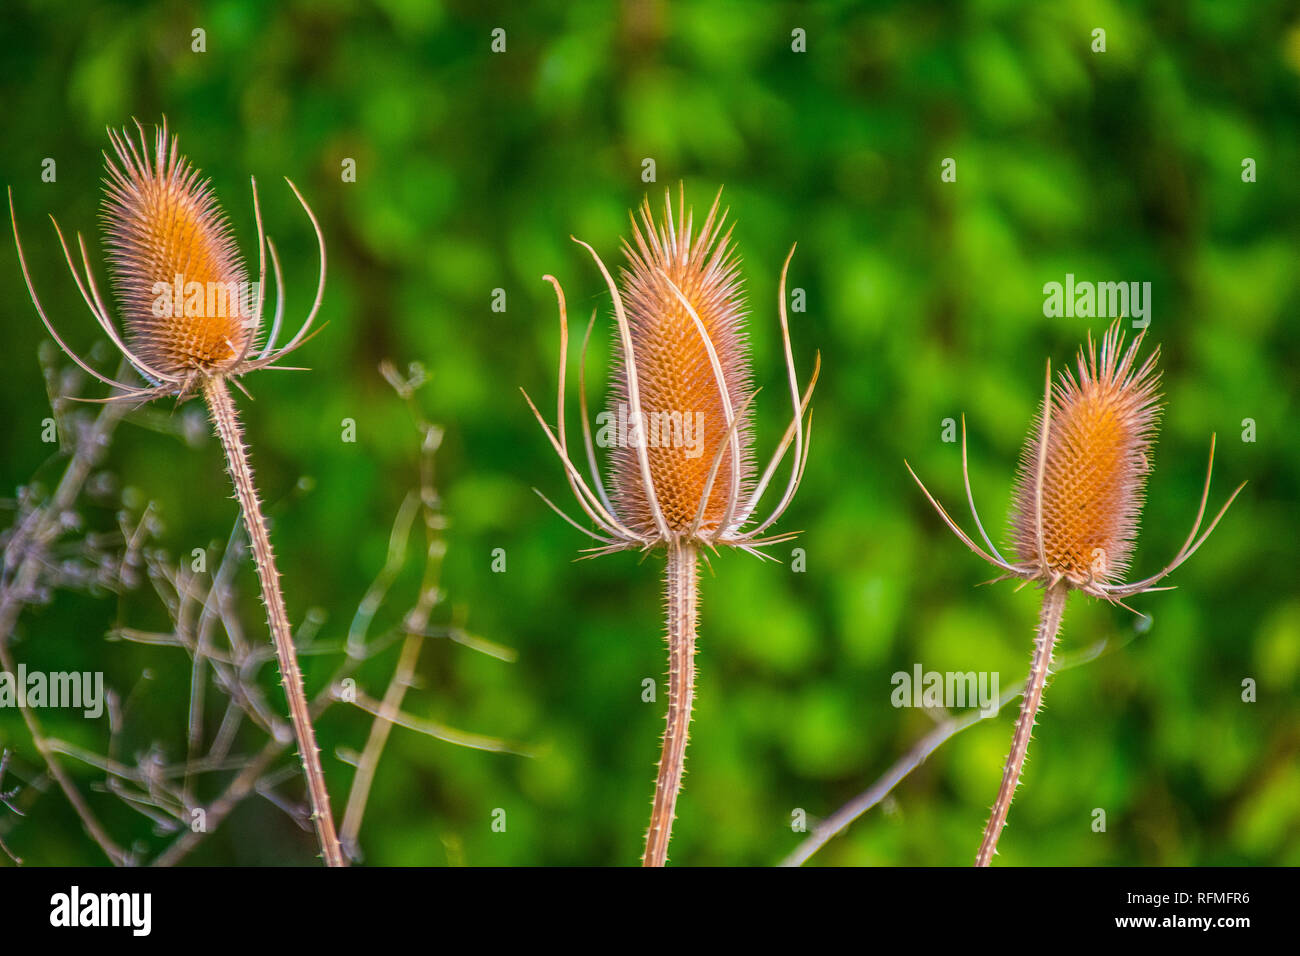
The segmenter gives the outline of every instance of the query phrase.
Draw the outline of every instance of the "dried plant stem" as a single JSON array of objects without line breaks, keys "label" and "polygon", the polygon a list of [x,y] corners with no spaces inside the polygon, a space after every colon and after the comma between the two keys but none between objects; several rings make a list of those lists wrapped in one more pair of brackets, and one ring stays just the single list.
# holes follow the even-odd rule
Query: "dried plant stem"
[{"label": "dried plant stem", "polygon": [[[997,716],[1010,702],[1024,693],[1028,681],[1023,679],[1002,693],[993,710],[975,708],[964,714],[946,717],[924,736],[867,789],[842,806],[816,826],[802,842],[779,864],[784,867],[802,866],[833,838],[846,831],[851,824],[890,795],[901,782],[945,743],[974,725]],[[1112,651],[1122,648],[1128,641],[1112,644],[1109,639],[1102,639],[1091,646],[1064,659],[1053,673],[1058,673],[1087,664]]]},{"label": "dried plant stem", "polygon": [[[387,688],[380,706],[380,714],[373,722],[364,748],[357,764],[357,769],[345,808],[342,826],[342,842],[350,858],[358,861],[360,857],[359,833],[376,772],[396,717],[400,715],[406,691],[412,684],[424,638],[423,634],[412,631],[405,636],[397,668]],[[424,612],[421,627],[427,626],[428,613]]]},{"label": "dried plant stem", "polygon": [[998,794],[977,855],[976,866],[985,867],[990,865],[1019,781],[1036,717],[1041,704],[1046,679],[1050,672],[1053,651],[1060,627],[1068,590],[1065,582],[1057,582],[1046,589],[1044,593],[1039,626],[1035,641],[1035,649],[1010,752],[1008,756]]},{"label": "dried plant stem", "polygon": [[[80,818],[85,830],[115,865],[121,866],[130,863],[129,855],[114,842],[97,818],[69,775],[57,759],[55,751],[45,734],[41,724],[30,707],[21,707],[20,712],[35,745],[50,773]],[[17,673],[16,662],[5,644],[0,643],[0,668],[10,673]]]},{"label": "dried plant stem", "polygon": [[667,636],[669,647],[669,702],[651,818],[643,861],[644,866],[665,866],[678,792],[681,787],[694,691],[698,590],[696,545],[688,541],[673,538],[668,544],[666,576],[667,608]]},{"label": "dried plant stem", "polygon": [[[45,556],[45,549],[61,530],[60,517],[72,507],[108,442],[110,436],[127,411],[125,404],[112,404],[105,407],[91,425],[87,437],[77,440],[73,455],[44,514],[33,530],[25,534],[21,532],[9,545],[10,554],[21,555],[21,562],[10,583],[0,590],[0,669],[17,674],[17,666],[9,644],[26,602],[25,597],[36,585]],[[129,855],[113,841],[56,757],[48,743],[41,723],[32,708],[20,708],[21,715],[48,770],[80,818],[85,830],[115,866],[130,863]]]},{"label": "dried plant stem", "polygon": [[[287,744],[272,735],[261,749],[228,784],[220,796],[206,806],[206,827],[200,831],[186,827],[167,849],[156,857],[149,865],[153,867],[168,867],[176,865],[202,841],[218,827],[241,802],[253,792],[274,763],[287,748]],[[311,705],[312,719],[319,718],[335,699],[334,692],[338,681],[351,672],[354,662],[350,659],[338,671],[330,684],[318,692]]]},{"label": "dried plant stem", "polygon": [[218,798],[205,807],[205,827],[201,831],[186,827],[167,849],[158,855],[149,865],[153,867],[169,867],[177,865],[209,833],[215,830],[236,807],[252,792],[278,756],[284,751],[285,746],[272,737],[263,746],[262,750],[241,770]]},{"label": "dried plant stem", "polygon": [[233,401],[223,378],[215,376],[205,382],[204,393],[214,425],[224,449],[228,467],[248,532],[291,718],[306,777],[315,826],[326,866],[345,866],[330,807],[329,799],[291,631],[268,533],[254,485],[252,472]]}]

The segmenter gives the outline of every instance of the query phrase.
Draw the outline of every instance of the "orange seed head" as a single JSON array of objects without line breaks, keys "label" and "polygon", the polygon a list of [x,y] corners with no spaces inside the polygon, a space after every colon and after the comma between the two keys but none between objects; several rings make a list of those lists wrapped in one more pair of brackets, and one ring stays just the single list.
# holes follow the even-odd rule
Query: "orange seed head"
[{"label": "orange seed head", "polygon": [[[675,217],[670,195],[666,200],[663,222],[655,224],[648,199],[632,219],[632,244],[624,240],[623,296],[631,334],[652,486],[669,532],[686,533],[695,521],[718,450],[725,446],[698,532],[710,534],[723,524],[736,469],[742,489],[749,487],[753,471],[752,433],[746,401],[750,391],[751,369],[743,321],[746,314],[730,230],[722,233],[726,212],[718,213],[719,194],[697,234],[693,229],[693,212],[685,207],[683,190]],[[614,501],[620,517],[635,531],[654,535],[657,527],[648,503],[636,447],[617,444],[611,454]],[[671,285],[690,303],[715,351],[733,416],[738,416],[739,461],[733,458],[722,394],[704,336]],[[620,347],[610,403],[611,420],[631,415],[626,377],[627,359]]]},{"label": "orange seed head", "polygon": [[117,161],[105,154],[107,174],[102,214],[108,242],[110,271],[134,351],[152,368],[170,375],[211,372],[239,355],[253,329],[249,326],[251,294],[247,274],[227,220],[207,180],[179,153],[177,136],[168,137],[165,124],[157,130],[151,153],[141,127],[138,147],[126,133],[109,132]]},{"label": "orange seed head", "polygon": [[[1134,367],[1142,335],[1125,351],[1119,321],[1105,332],[1099,358],[1092,339],[1078,352],[1078,379],[1066,368],[1052,390],[1051,418],[1042,477],[1042,540],[1048,573],[1059,574],[1074,585],[1114,581],[1123,577],[1132,555],[1160,410],[1156,364],[1160,350],[1155,348],[1140,367]],[[1036,491],[1039,468],[1042,408],[1023,450],[1013,509],[1013,543],[1021,562],[1039,565],[1036,513]]]}]

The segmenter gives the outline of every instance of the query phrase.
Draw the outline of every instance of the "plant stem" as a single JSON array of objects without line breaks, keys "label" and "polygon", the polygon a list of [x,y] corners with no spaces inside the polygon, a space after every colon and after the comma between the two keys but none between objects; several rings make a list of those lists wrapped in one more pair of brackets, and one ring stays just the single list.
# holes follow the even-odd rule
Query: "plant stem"
[{"label": "plant stem", "polygon": [[289,622],[279,582],[279,575],[255,486],[235,407],[223,378],[213,376],[204,384],[204,392],[214,425],[224,449],[229,471],[249,535],[269,624],[300,755],[302,760],[319,843],[327,866],[345,866],[330,807],[329,799]]},{"label": "plant stem", "polygon": [[[6,555],[21,556],[21,563],[8,584],[0,588],[0,669],[16,675],[17,666],[9,645],[18,620],[26,605],[27,596],[37,584],[50,544],[62,531],[61,517],[76,501],[116,427],[126,413],[125,403],[111,403],[104,407],[85,434],[77,439],[73,455],[50,501],[31,531],[22,526],[6,548]],[[113,841],[49,746],[42,725],[33,709],[24,707],[20,712],[35,745],[50,773],[82,821],[83,827],[114,865],[121,866],[130,863],[130,856]]]},{"label": "plant stem", "polygon": [[696,547],[692,543],[675,539],[669,543],[666,573],[667,637],[669,648],[669,699],[666,723],[643,865],[660,867],[665,865],[678,793],[681,787],[694,691],[698,588]]},{"label": "plant stem", "polygon": [[1053,649],[1059,632],[1068,590],[1064,582],[1058,582],[1044,592],[1039,625],[1035,641],[1035,649],[1010,750],[998,794],[977,855],[976,866],[985,867],[990,866],[1018,784],[1052,660]]},{"label": "plant stem", "polygon": [[[343,816],[341,839],[351,860],[358,861],[360,857],[359,833],[378,766],[391,731],[395,716],[400,713],[406,691],[413,683],[415,669],[424,640],[423,634],[416,631],[416,627],[413,623],[404,640],[397,667],[380,704],[380,714],[373,722],[354,777]],[[419,625],[421,629],[427,625],[427,612],[424,623]]]}]

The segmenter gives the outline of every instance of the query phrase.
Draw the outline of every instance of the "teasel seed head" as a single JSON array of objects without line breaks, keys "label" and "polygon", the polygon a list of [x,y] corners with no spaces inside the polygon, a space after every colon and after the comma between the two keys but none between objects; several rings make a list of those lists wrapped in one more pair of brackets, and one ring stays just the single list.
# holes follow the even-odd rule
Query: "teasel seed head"
[{"label": "teasel seed head", "polygon": [[[143,126],[136,121],[137,139],[126,130],[108,132],[114,155],[105,154],[106,173],[102,218],[107,236],[110,272],[122,311],[126,336],[121,335],[99,291],[82,234],[76,236],[81,259],[80,272],[57,221],[54,227],[65,258],[89,311],[146,385],[117,381],[93,368],[68,347],[45,313],[31,279],[18,231],[11,189],[9,201],[14,238],[24,279],[35,308],[52,337],[80,368],[115,391],[106,401],[146,401],[168,393],[185,399],[211,378],[229,379],[241,388],[237,377],[262,368],[286,368],[275,363],[305,342],[323,300],[326,271],[326,248],[319,222],[295,185],[286,179],[314,228],[321,260],[316,295],[304,321],[286,344],[278,344],[284,305],[280,265],[274,242],[264,233],[256,183],[252,181],[252,199],[257,227],[258,279],[251,284],[232,231],[210,185],[179,151],[178,137],[168,135],[165,119],[149,144]],[[275,311],[268,332],[263,324],[268,254],[276,285]]]},{"label": "teasel seed head", "polygon": [[1039,462],[1042,457],[1041,523],[1044,573],[1059,574],[1075,586],[1119,580],[1127,571],[1135,542],[1161,407],[1159,401],[1158,347],[1152,350],[1139,367],[1135,362],[1144,334],[1139,334],[1126,351],[1118,322],[1104,334],[1099,357],[1091,335],[1077,357],[1077,376],[1066,368],[1052,390],[1051,426],[1044,453],[1040,455],[1043,408],[1024,446],[1013,506],[1014,549],[1021,562],[1031,565],[1039,560],[1039,539],[1035,505]]},{"label": "teasel seed head", "polygon": [[[733,470],[738,469],[741,494],[752,487],[753,447],[750,410],[734,417],[739,457],[736,461],[728,444],[729,424],[722,400],[724,393],[733,411],[744,408],[752,377],[744,321],[747,314],[730,229],[723,233],[727,211],[718,212],[719,194],[697,233],[681,193],[675,217],[670,196],[666,198],[663,220],[656,224],[647,198],[632,221],[632,243],[624,241],[623,293],[634,354],[644,423],[655,428],[660,439],[647,447],[652,487],[668,529],[677,535],[689,531],[703,503],[699,533],[708,535],[719,529],[725,519]],[[629,527],[641,533],[653,533],[655,525],[635,449],[619,445],[611,453],[613,496],[617,514]],[[608,409],[612,421],[628,408],[627,355],[619,347]],[[705,492],[716,455],[722,457],[706,503]],[[677,426],[699,438],[698,447],[688,446]],[[714,375],[715,358],[726,387],[720,388]]]},{"label": "teasel seed head", "polygon": [[[609,489],[601,474],[587,416],[584,380],[579,385],[589,482],[570,459],[565,426],[565,376],[568,335],[566,300],[559,282],[549,275],[559,306],[561,334],[556,427],[553,431],[524,394],[562,462],[574,497],[598,530],[591,533],[544,498],[560,515],[598,541],[593,554],[679,542],[734,546],[766,558],[759,548],[790,539],[795,533],[763,534],[786,510],[799,484],[807,460],[811,422],[808,405],[820,371],[820,354],[802,397],[795,373],[785,301],[785,282],[793,249],[785,261],[777,293],[792,413],[786,432],[761,476],[755,470],[752,413],[755,395],[745,325],[747,316],[739,270],[719,192],[698,230],[682,189],[675,206],[669,193],[661,222],[655,222],[648,199],[632,219],[631,240],[623,243],[627,263],[620,273],[621,289],[592,247],[576,239],[592,257],[611,292],[618,334],[606,429],[617,437],[611,448]],[[794,457],[783,495],[769,517],[745,528],[791,444]],[[583,364],[591,326],[583,342]]]},{"label": "teasel seed head", "polygon": [[1246,483],[1240,484],[1202,532],[1210,486],[1215,444],[1213,434],[1203,492],[1192,530],[1172,561],[1157,573],[1137,581],[1123,582],[1133,552],[1160,412],[1158,348],[1139,364],[1138,354],[1145,333],[1139,334],[1126,350],[1118,319],[1104,334],[1099,355],[1090,335],[1085,349],[1079,349],[1077,376],[1067,370],[1053,386],[1049,361],[1043,400],[1022,455],[1012,510],[1013,561],[1003,557],[986,532],[976,510],[969,480],[964,415],[962,421],[962,468],[967,500],[982,546],[965,532],[904,462],[924,495],[962,544],[1003,572],[995,580],[1016,578],[1050,587],[1060,584],[1127,607],[1122,599],[1150,590],[1190,558],[1208,538]]},{"label": "teasel seed head", "polygon": [[[108,133],[116,156],[107,158],[102,218],[108,240],[110,272],[133,350],[152,368],[174,375],[208,371],[226,364],[243,350],[252,310],[244,295],[249,278],[227,219],[212,190],[210,180],[200,179],[200,172],[179,154],[178,136],[169,137],[165,125],[157,129],[152,151],[142,139],[138,149],[125,131]],[[186,296],[186,288],[201,290],[198,296]],[[222,289],[221,299],[207,291]]]}]

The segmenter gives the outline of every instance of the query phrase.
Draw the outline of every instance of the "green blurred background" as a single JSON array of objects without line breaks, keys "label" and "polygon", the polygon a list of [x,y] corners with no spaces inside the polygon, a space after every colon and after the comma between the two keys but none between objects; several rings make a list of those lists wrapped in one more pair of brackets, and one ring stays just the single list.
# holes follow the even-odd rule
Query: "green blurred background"
[{"label": "green blurred background", "polygon": [[[602,309],[588,372],[602,394],[610,325],[605,287],[569,234],[589,240],[613,265],[629,207],[682,181],[698,206],[725,184],[750,299],[761,449],[771,449],[786,421],[774,298],[782,257],[798,241],[789,285],[806,290],[807,312],[791,316],[800,374],[824,354],[808,475],[781,528],[805,529],[806,573],[726,553],[703,579],[698,702],[671,857],[675,864],[773,864],[798,844],[791,812],[821,818],[867,786],[934,724],[924,712],[889,705],[895,670],[998,670],[1005,688],[1027,670],[1037,604],[1034,590],[975,586],[992,574],[950,536],[908,479],[904,455],[955,514],[961,512],[960,446],[941,441],[942,420],[967,415],[974,490],[991,533],[1002,536],[1013,473],[1049,356],[1058,368],[1104,319],[1044,318],[1042,285],[1065,278],[1150,281],[1168,399],[1134,569],[1148,575],[1178,549],[1195,513],[1210,432],[1219,433],[1213,507],[1242,479],[1251,482],[1208,545],[1176,575],[1177,590],[1134,599],[1153,623],[1075,595],[1065,613],[1065,653],[1108,639],[1124,646],[1053,681],[999,856],[1003,864],[1300,864],[1300,599],[1296,595],[1297,231],[1300,209],[1300,16],[1291,3],[619,3],[488,4],[423,0],[76,4],[11,0],[0,15],[0,179],[11,185],[35,283],[70,344],[86,352],[98,338],[43,217],[89,233],[93,262],[103,262],[97,222],[105,126],[166,118],[225,203],[247,257],[255,245],[247,176],[258,176],[266,222],[285,259],[289,320],[304,313],[315,281],[314,236],[280,176],[292,176],[320,216],[331,254],[322,333],[297,354],[312,371],[257,374],[242,405],[294,620],[320,609],[323,639],[340,640],[384,556],[392,517],[416,477],[416,433],[377,364],[422,362],[431,381],[417,396],[425,415],[446,427],[437,476],[450,526],[439,619],[518,650],[512,665],[441,640],[427,643],[409,712],[534,746],[534,758],[468,751],[397,728],[380,768],[362,836],[368,864],[628,864],[640,857],[665,704],[642,702],[642,680],[665,674],[658,559],[625,554],[573,564],[584,539],[547,510],[530,489],[569,501],[561,470],[517,391],[524,385],[552,417],[558,331],[547,271],[563,281],[575,316]],[[819,864],[969,864],[997,786],[1015,708],[951,740],[877,808],[813,858]],[[21,618],[15,653],[32,668],[104,670],[111,686],[134,693],[131,746],[182,755],[189,669],[180,652],[105,642],[111,626],[160,627],[166,620],[148,589],[119,596],[60,595]],[[160,509],[160,545],[177,555],[225,539],[235,512],[217,446],[209,436],[191,445],[150,426],[202,411],[163,403],[128,418],[104,465]],[[8,241],[0,256],[6,346],[0,393],[1,493],[59,472],[39,434],[48,406],[37,350],[44,337]],[[315,843],[265,800],[251,799],[189,858],[204,863],[310,863]],[[30,864],[104,862],[52,787],[4,837]],[[336,753],[363,744],[369,718],[337,706],[318,725],[337,813],[353,774]],[[167,842],[75,765],[76,779],[120,841],[155,852]],[[108,726],[46,710],[50,732],[102,750]],[[28,779],[40,764],[15,712],[2,712],[0,734]],[[418,547],[376,625],[392,627],[418,586]],[[238,578],[250,631],[265,628],[250,566]],[[360,684],[379,697],[397,649],[363,669]],[[318,689],[332,662],[310,658],[306,680]],[[40,181],[43,158],[57,159],[57,183]],[[940,182],[943,158],[956,158],[957,182]],[[357,443],[340,441],[342,419],[357,421]],[[205,29],[207,53],[190,52],[192,29]],[[658,183],[640,181],[644,158],[656,160]],[[1258,702],[1241,702],[1243,679],[1258,682]],[[1258,182],[1242,182],[1243,158],[1257,161]],[[793,29],[806,30],[807,53],[791,51]],[[356,183],[341,181],[344,158],[356,159]],[[490,51],[496,27],[506,30],[507,52]],[[507,811],[506,833],[492,831],[493,809]]]}]

